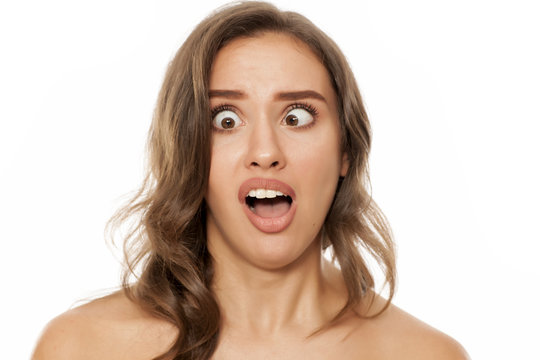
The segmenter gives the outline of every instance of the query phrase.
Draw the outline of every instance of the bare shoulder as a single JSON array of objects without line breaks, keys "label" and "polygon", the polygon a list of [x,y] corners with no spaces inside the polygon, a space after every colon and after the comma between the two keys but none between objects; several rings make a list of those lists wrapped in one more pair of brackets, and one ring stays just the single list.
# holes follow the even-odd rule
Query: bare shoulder
[{"label": "bare shoulder", "polygon": [[145,359],[152,358],[167,350],[172,343],[177,333],[173,326],[164,321],[156,319],[145,313],[121,292],[104,297],[68,311],[53,319],[45,328],[35,348],[32,360],[67,359],[79,359],[83,360],[98,359]]},{"label": "bare shoulder", "polygon": [[[372,349],[372,359],[410,359],[421,360],[425,359],[456,360],[466,360],[470,359],[466,351],[456,340],[407,313],[394,305],[390,305],[382,314],[370,319],[357,318],[353,338],[364,340],[368,339]],[[384,304],[385,300],[375,295],[371,312],[381,308]],[[365,309],[359,310],[366,315]]]},{"label": "bare shoulder", "polygon": [[381,331],[389,335],[387,341],[392,343],[388,345],[396,354],[400,354],[401,359],[430,359],[453,360],[465,360],[469,358],[466,352],[463,348],[455,339],[432,327],[393,305],[392,305],[381,315],[380,324]]}]

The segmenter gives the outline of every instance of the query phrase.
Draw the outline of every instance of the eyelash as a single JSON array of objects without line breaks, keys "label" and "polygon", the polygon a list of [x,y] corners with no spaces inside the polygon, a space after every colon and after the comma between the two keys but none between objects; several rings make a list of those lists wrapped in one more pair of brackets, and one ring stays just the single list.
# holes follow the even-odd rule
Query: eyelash
[{"label": "eyelash", "polygon": [[[302,129],[306,129],[312,127],[316,122],[318,118],[319,113],[317,109],[312,105],[308,103],[302,102],[297,102],[288,106],[286,110],[287,113],[292,110],[300,108],[305,110],[309,112],[313,117],[313,121],[306,125],[298,128]],[[226,104],[221,104],[211,108],[211,118],[213,119],[219,112],[224,111],[235,111],[235,108],[233,106]],[[217,128],[213,126],[213,130],[217,132],[226,133],[231,133],[231,130],[226,130]]]},{"label": "eyelash", "polygon": [[211,118],[213,119],[219,112],[228,110],[229,111],[233,111],[236,109],[232,106],[227,104],[221,104],[217,106],[212,108],[211,111]]},{"label": "eyelash", "polygon": [[313,116],[314,120],[310,125],[314,123],[317,118],[319,114],[318,110],[312,105],[307,103],[302,102],[298,102],[293,104],[292,104],[287,108],[287,112],[291,111],[291,110],[300,108],[305,110],[307,111]]}]

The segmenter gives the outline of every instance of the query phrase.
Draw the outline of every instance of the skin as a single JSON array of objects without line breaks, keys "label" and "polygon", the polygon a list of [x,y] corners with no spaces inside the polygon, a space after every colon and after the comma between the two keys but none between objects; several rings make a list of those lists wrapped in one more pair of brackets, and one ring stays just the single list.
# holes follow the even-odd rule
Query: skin
[{"label": "skin", "polygon": [[[321,257],[319,232],[332,200],[339,176],[344,176],[348,169],[347,157],[340,150],[336,98],[326,69],[306,45],[286,35],[267,33],[254,38],[236,39],[221,50],[214,62],[210,79],[210,90],[233,90],[243,95],[232,97],[222,93],[211,97],[211,107],[227,104],[228,115],[237,121],[235,129],[214,132],[208,192],[205,197],[208,205],[207,229],[209,249],[215,260],[216,273],[213,288],[223,313],[223,324],[218,347],[213,359],[331,359],[468,359],[466,353],[456,341],[393,306],[377,317],[367,319],[350,312],[326,330],[310,336],[313,332],[333,318],[345,303],[347,292],[340,271]],[[178,332],[169,324],[145,314],[120,292],[74,309],[53,320],[45,330],[33,356],[34,360],[61,359],[149,359],[166,350]],[[291,224],[280,233],[263,233],[249,222],[238,200],[238,188],[243,181],[253,177],[273,178],[288,183],[296,191],[297,211]],[[318,113],[313,123],[307,111],[296,109],[293,113],[303,120],[298,127],[284,122],[292,103],[310,104]],[[372,315],[383,306],[384,300],[370,293],[371,307],[365,301],[354,310],[359,314]],[[311,90],[323,96],[324,100],[309,96],[294,100],[279,98],[278,93]]]}]

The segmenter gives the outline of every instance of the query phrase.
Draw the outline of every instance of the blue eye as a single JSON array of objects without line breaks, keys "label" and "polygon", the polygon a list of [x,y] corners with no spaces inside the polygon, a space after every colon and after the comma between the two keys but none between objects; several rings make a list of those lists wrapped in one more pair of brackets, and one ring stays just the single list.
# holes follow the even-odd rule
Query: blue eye
[{"label": "blue eye", "polygon": [[303,108],[294,108],[287,113],[283,121],[287,126],[300,127],[307,125],[313,122],[314,118],[313,114],[308,110]]},{"label": "blue eye", "polygon": [[213,120],[213,124],[217,129],[224,130],[231,130],[239,126],[242,122],[236,113],[230,110],[223,110],[218,112],[214,115]]}]

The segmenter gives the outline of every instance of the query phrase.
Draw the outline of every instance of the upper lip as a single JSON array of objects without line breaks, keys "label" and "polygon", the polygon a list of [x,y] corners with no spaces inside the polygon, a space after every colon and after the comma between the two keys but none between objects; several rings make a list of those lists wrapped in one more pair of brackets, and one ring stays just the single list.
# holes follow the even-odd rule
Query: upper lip
[{"label": "upper lip", "polygon": [[245,198],[247,197],[250,190],[259,189],[273,190],[282,192],[285,195],[290,196],[293,201],[295,200],[296,196],[294,191],[292,187],[285,183],[275,179],[256,178],[252,178],[243,182],[240,187],[238,193],[238,198],[241,203],[245,203]]}]

